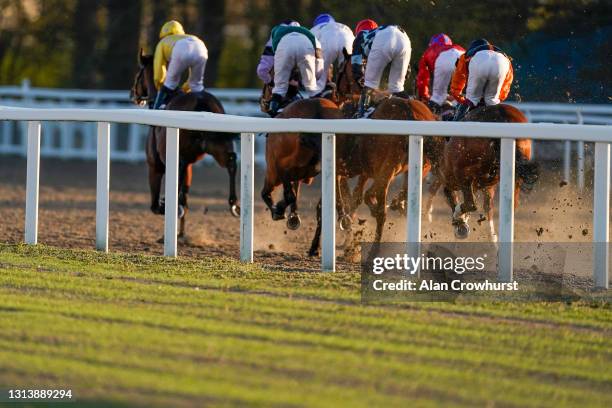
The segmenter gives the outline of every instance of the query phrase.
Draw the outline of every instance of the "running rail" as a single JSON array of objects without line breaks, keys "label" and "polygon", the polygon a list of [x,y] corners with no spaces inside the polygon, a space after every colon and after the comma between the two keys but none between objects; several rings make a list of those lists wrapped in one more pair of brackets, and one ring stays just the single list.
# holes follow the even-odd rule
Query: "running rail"
[{"label": "running rail", "polygon": [[336,218],[335,213],[335,137],[336,133],[353,134],[392,134],[409,136],[407,235],[411,251],[418,250],[421,234],[421,187],[423,156],[422,152],[423,136],[456,136],[498,138],[501,144],[498,275],[500,281],[508,282],[513,280],[514,194],[515,168],[514,164],[515,139],[522,138],[595,142],[595,169],[593,223],[594,229],[594,253],[593,276],[596,287],[609,288],[609,264],[610,144],[612,140],[612,126],[586,125],[512,123],[436,122],[385,120],[353,120],[279,119],[255,118],[197,112],[178,112],[120,109],[54,109],[0,108],[0,120],[28,121],[25,243],[37,244],[38,218],[38,199],[41,121],[79,121],[98,122],[96,222],[96,248],[103,251],[108,251],[108,233],[109,137],[110,123],[131,123],[167,127],[166,166],[167,170],[164,255],[173,257],[177,256],[178,163],[179,128],[184,129],[233,133],[241,133],[241,200],[240,257],[243,262],[253,262],[254,132],[296,132],[322,134],[322,271],[334,271],[336,266],[335,251]]}]

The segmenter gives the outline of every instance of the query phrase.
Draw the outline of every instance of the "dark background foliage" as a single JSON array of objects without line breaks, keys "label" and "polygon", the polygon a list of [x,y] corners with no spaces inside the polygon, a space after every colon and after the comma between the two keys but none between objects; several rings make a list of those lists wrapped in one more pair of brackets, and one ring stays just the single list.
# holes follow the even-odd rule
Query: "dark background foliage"
[{"label": "dark background foliage", "polygon": [[340,0],[0,0],[0,84],[17,84],[24,78],[31,79],[33,86],[126,89],[130,86],[136,67],[138,48],[153,52],[161,24],[171,18],[181,21],[187,31],[201,37],[210,49],[205,81],[208,86],[229,87],[260,87],[255,68],[271,26],[287,18],[294,18],[309,28],[316,14],[329,11],[339,21],[353,27],[361,18],[373,18],[381,24],[398,24],[404,27],[412,41],[412,74],[407,86],[412,91],[418,60],[432,34],[445,31],[457,42],[465,45],[475,38],[484,37],[506,49],[513,57],[516,70],[515,99],[571,101],[609,103],[610,97],[612,43],[612,2],[608,0],[380,0],[356,1]]}]

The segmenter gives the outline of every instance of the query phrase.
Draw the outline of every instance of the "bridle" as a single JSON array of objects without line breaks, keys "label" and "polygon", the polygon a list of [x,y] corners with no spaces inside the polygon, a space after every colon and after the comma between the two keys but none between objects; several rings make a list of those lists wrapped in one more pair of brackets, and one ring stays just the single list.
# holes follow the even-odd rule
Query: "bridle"
[{"label": "bridle", "polygon": [[[349,93],[352,97],[352,84],[347,75],[346,70],[350,63],[349,59],[345,58],[343,62],[338,66],[338,74],[336,80],[338,99],[344,101],[353,100],[346,93],[340,94],[340,85],[342,80],[347,81],[348,85]],[[361,90],[362,86],[360,83],[356,82],[357,87]]]},{"label": "bridle", "polygon": [[[153,106],[155,99],[155,95],[149,95],[148,88],[144,82],[144,78],[146,66],[140,63],[138,74],[137,72],[134,83],[130,91],[130,97],[133,102],[137,105],[142,106],[146,105]],[[140,87],[142,92],[137,92],[137,87]]]}]

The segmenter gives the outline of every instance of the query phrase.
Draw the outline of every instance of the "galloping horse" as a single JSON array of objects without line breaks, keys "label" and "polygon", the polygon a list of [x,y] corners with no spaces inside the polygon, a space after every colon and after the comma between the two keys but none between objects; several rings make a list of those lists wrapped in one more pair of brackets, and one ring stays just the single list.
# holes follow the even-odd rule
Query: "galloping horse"
[{"label": "galloping horse", "polygon": [[[233,216],[239,216],[239,208],[237,204],[236,185],[235,181],[237,166],[232,138],[223,133],[182,130],[180,134],[179,147],[179,215],[181,219],[179,233],[179,237],[184,237],[185,231],[185,217],[187,210],[187,197],[191,184],[193,163],[203,158],[206,154],[210,154],[222,168],[227,168],[229,176],[229,202],[230,210]],[[165,170],[166,138],[165,128],[157,127],[151,127],[147,138],[146,153],[149,172],[149,184],[151,196],[151,211],[156,214],[165,214],[164,202],[160,199],[161,185]],[[153,80],[153,55],[144,55],[141,49],[139,56],[140,66],[130,93],[131,98],[135,104],[142,105],[153,103],[157,92]],[[166,109],[170,110],[193,111],[203,111],[223,114],[225,111],[219,100],[209,93],[205,93],[200,99],[193,94],[179,92],[169,102]]]},{"label": "galloping horse", "polygon": [[[287,224],[288,228],[294,230],[299,228],[301,222],[299,217],[297,204],[301,182],[310,184],[315,176],[320,173],[320,143],[315,139],[321,136],[314,134],[282,133],[272,133],[267,136],[266,147],[266,161],[267,165],[264,186],[261,192],[261,196],[269,209],[273,220],[285,219],[286,207],[290,208]],[[322,98],[316,98],[296,101],[288,105],[276,118],[330,119],[342,119],[342,114],[334,102]],[[271,194],[278,185],[283,185],[283,199],[274,205]],[[313,256],[318,253],[318,244],[309,249],[309,255]],[[317,216],[320,221],[320,202],[317,208]]]},{"label": "galloping horse", "polygon": [[[375,241],[380,242],[387,212],[387,195],[390,183],[398,175],[407,171],[408,137],[393,135],[356,135],[337,147],[339,159],[338,167],[339,201],[344,213],[349,214],[353,217],[358,206],[365,201],[377,223]],[[386,97],[380,101],[369,118],[373,120],[421,120],[434,121],[436,117],[425,104],[420,101],[397,97]],[[339,68],[337,90],[339,100],[344,101],[345,116],[350,117],[352,110],[350,106],[355,104],[356,94],[360,89],[360,85],[353,79],[350,63],[350,55],[344,50],[345,61]],[[428,174],[433,158],[429,153],[425,148],[424,177]],[[347,178],[359,177],[355,188],[351,194],[348,189]],[[365,186],[369,179],[374,180],[371,186],[364,194]],[[407,195],[405,185],[399,194]]]},{"label": "galloping horse", "polygon": [[[494,195],[496,186],[499,182],[500,148],[500,143],[498,139],[490,139],[459,137],[450,138],[448,142],[443,138],[434,138],[434,154],[441,158],[434,171],[444,186],[444,192],[452,212],[452,222],[455,229],[455,235],[459,238],[466,238],[469,234],[470,229],[468,223],[469,213],[476,211],[475,198],[476,191],[482,190],[484,194],[484,210],[489,223],[491,236],[493,241],[497,240],[492,217]],[[515,190],[515,207],[518,206],[519,189],[529,191],[538,178],[538,168],[537,163],[530,162],[531,158],[532,141],[528,139],[517,139],[516,144],[516,162],[517,176]],[[527,119],[521,111],[512,106],[503,104],[478,108],[468,113],[463,121],[497,122],[514,123],[527,123]],[[457,195],[458,190],[463,193],[463,203],[459,203]]]}]

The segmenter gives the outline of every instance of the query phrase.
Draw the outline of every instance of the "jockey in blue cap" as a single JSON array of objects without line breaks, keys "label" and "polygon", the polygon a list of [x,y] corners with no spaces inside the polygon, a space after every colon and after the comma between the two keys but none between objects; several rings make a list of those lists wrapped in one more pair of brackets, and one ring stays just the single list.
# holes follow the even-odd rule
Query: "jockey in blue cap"
[{"label": "jockey in blue cap", "polygon": [[313,27],[314,27],[320,24],[332,22],[335,22],[335,20],[331,15],[327,13],[323,13],[323,14],[318,15],[313,22]]},{"label": "jockey in blue cap", "polygon": [[328,84],[330,71],[334,63],[341,64],[344,60],[344,54],[343,49],[345,49],[349,55],[352,53],[352,45],[354,40],[354,36],[351,29],[347,26],[338,22],[329,14],[325,13],[317,16],[313,23],[311,31],[320,42],[323,56],[323,74],[317,79],[317,88],[323,90],[321,96],[327,97],[332,91],[332,84]]}]

